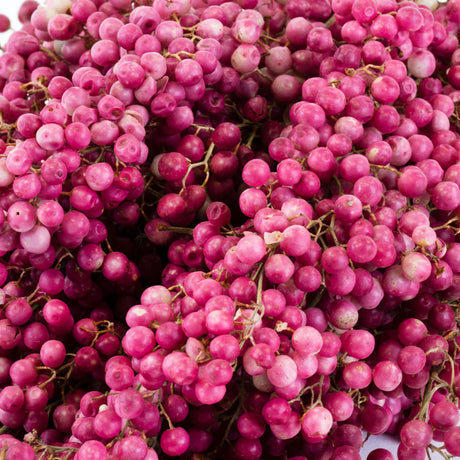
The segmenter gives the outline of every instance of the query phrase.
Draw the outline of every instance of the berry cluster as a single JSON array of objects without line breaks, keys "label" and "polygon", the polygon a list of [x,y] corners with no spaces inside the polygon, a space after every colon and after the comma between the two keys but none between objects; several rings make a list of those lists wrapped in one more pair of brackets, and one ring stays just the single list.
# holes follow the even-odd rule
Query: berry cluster
[{"label": "berry cluster", "polygon": [[[459,0],[447,3],[386,0],[240,0],[236,2],[185,0],[26,0],[18,11],[22,29],[12,33],[0,58],[0,353],[0,457],[6,460],[102,460],[215,459],[359,460],[364,431],[372,435],[399,435],[398,460],[421,460],[438,450],[446,458],[460,455],[460,309],[460,111]],[[394,460],[388,449],[371,451],[367,460]],[[9,20],[0,14],[0,32],[9,29]]]}]

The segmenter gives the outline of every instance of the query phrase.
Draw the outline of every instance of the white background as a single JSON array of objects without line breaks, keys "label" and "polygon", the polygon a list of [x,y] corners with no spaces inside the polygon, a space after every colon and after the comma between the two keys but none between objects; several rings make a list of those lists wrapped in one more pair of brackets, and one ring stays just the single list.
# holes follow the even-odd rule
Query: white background
[{"label": "white background", "polygon": [[[395,457],[396,460],[397,456],[396,453],[398,443],[397,443],[396,439],[386,436],[380,436],[376,437],[371,437],[361,450],[361,456],[364,460],[371,450],[378,448],[385,448],[391,451]],[[17,13],[22,0],[0,0],[0,13],[7,15],[10,19],[13,30],[18,30],[21,26],[17,18]],[[4,44],[7,39],[8,33],[0,34],[0,43]],[[432,460],[443,458],[440,455],[432,454]],[[43,3],[43,0],[39,0],[39,3]]]},{"label": "white background", "polygon": [[[20,29],[21,24],[17,18],[17,14],[20,6],[23,0],[0,0],[0,13],[6,15],[10,20],[12,29],[16,30]],[[8,33],[0,33],[0,42],[3,46],[7,39]]]}]

